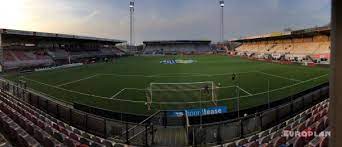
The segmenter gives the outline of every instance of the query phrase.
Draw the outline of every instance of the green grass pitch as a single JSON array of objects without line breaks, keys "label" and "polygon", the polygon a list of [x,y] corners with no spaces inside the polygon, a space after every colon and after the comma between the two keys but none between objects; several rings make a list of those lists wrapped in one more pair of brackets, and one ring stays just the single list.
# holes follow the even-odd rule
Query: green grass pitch
[{"label": "green grass pitch", "polygon": [[[233,111],[237,109],[237,98],[240,97],[240,109],[245,109],[254,106],[267,103],[269,94],[271,102],[302,91],[328,81],[329,70],[325,68],[312,67],[308,67],[297,65],[284,65],[247,60],[238,57],[216,56],[206,56],[202,56],[150,57],[126,57],[118,59],[113,63],[100,63],[65,69],[36,72],[20,75],[8,75],[4,77],[14,81],[19,79],[25,80],[30,88],[50,96],[51,97],[71,104],[75,102],[98,107],[114,111],[138,114],[150,114],[158,110],[170,110],[205,107],[217,105],[222,106],[228,106],[228,111]],[[164,99],[162,97],[156,98],[152,97],[151,111],[146,104],[148,89],[151,82],[175,83],[192,82],[201,82],[204,81],[213,81],[215,85],[216,102],[215,103],[207,96],[191,97],[181,92]],[[198,61],[192,64],[184,64],[166,65],[158,63],[162,60],[175,58],[178,59],[193,59]],[[235,81],[232,80],[232,72],[237,75]]]}]

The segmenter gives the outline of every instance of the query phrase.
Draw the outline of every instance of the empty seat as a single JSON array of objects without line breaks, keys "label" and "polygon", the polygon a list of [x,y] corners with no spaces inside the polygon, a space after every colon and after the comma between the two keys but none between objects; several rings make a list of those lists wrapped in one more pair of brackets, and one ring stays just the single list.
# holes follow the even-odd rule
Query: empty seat
[{"label": "empty seat", "polygon": [[302,137],[298,137],[296,138],[295,139],[293,145],[293,147],[301,147],[305,146],[306,143],[304,138]]},{"label": "empty seat", "polygon": [[83,144],[91,145],[92,141],[86,138],[82,137],[80,139],[80,143]]},{"label": "empty seat", "polygon": [[282,133],[282,130],[278,130],[272,133],[271,134],[270,138],[273,139],[277,137],[282,135],[283,131]]},{"label": "empty seat", "polygon": [[63,142],[65,138],[65,135],[61,134],[63,133],[58,132],[54,132],[53,137],[57,139],[58,141]]},{"label": "empty seat", "polygon": [[274,147],[278,147],[282,145],[286,145],[286,137],[279,137],[281,136],[274,138],[272,141]]},{"label": "empty seat", "polygon": [[92,140],[95,142],[102,143],[103,141],[104,140],[99,137],[95,136],[91,138],[93,139]]},{"label": "empty seat", "polygon": [[242,145],[245,147],[259,147],[259,143],[257,141],[254,141],[250,142],[246,144]]},{"label": "empty seat", "polygon": [[258,134],[259,138],[261,138],[267,135],[268,135],[268,131],[263,131]]},{"label": "empty seat", "polygon": [[44,141],[43,145],[47,147],[61,147],[62,145],[62,144],[53,138],[51,137],[46,137],[44,140]]},{"label": "empty seat", "polygon": [[271,142],[270,141],[270,135],[266,136],[265,136],[260,139],[259,144],[263,144]]},{"label": "empty seat", "polygon": [[91,139],[92,137],[93,136],[87,133],[83,133],[82,136],[86,138]]},{"label": "empty seat", "polygon": [[68,136],[69,136],[70,133],[64,128],[62,127],[60,127],[60,132]]},{"label": "empty seat", "polygon": [[64,141],[64,145],[66,145],[68,147],[78,147],[76,146],[80,145],[80,143],[72,139],[68,138],[67,137]]},{"label": "empty seat", "polygon": [[77,141],[81,140],[80,139],[80,138],[77,134],[73,133],[70,133],[69,136],[73,139]]},{"label": "empty seat", "polygon": [[38,129],[37,129],[35,130],[34,131],[34,137],[40,142],[44,142],[44,138],[49,136],[51,136],[42,130]]},{"label": "empty seat", "polygon": [[41,147],[40,143],[32,137],[30,136],[26,133],[22,133],[18,134],[18,142],[19,146],[32,147]]},{"label": "empty seat", "polygon": [[[107,140],[103,140],[103,144],[107,147],[114,147],[115,143],[113,141]],[[234,146],[229,146],[229,145],[226,147],[236,147]],[[230,143],[233,144],[235,145],[235,143]]]},{"label": "empty seat", "polygon": [[34,124],[32,122],[26,121],[26,129],[25,129],[29,134],[33,135],[34,133]]},{"label": "empty seat", "polygon": [[42,129],[45,129],[45,122],[44,122],[40,120],[38,120],[37,125],[38,126]]},{"label": "empty seat", "polygon": [[329,145],[329,137],[324,137],[319,146],[320,147],[328,147]]},{"label": "empty seat", "polygon": [[247,139],[242,139],[235,141],[235,142],[237,146],[241,146],[247,143],[248,143]]},{"label": "empty seat", "polygon": [[54,131],[53,128],[52,128],[49,126],[45,128],[45,131],[51,135],[53,135]]},{"label": "empty seat", "polygon": [[82,131],[81,131],[77,129],[75,127],[73,131],[75,131],[73,132],[79,135],[82,135]]},{"label": "empty seat", "polygon": [[95,142],[91,142],[93,143],[89,146],[92,147],[107,147],[103,144],[102,144]]}]

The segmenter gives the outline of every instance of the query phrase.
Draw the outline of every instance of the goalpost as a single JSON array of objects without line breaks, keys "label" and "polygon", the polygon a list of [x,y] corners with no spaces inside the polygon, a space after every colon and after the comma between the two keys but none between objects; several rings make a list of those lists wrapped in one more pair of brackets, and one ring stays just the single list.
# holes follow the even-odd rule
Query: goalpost
[{"label": "goalpost", "polygon": [[148,90],[149,91],[147,97],[147,104],[150,106],[153,101],[164,102],[177,102],[196,101],[206,101],[211,100],[216,106],[216,86],[214,82],[212,81],[204,81],[202,82],[192,82],[170,83],[150,83]]}]

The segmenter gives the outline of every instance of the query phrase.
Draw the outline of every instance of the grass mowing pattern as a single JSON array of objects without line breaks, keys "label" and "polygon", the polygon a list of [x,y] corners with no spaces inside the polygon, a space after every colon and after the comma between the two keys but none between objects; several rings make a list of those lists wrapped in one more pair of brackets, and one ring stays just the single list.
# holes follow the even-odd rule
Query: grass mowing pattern
[{"label": "grass mowing pattern", "polygon": [[[9,75],[5,77],[11,80],[16,80],[21,79],[27,81],[29,87],[36,90],[68,103],[76,102],[116,111],[139,114],[150,114],[157,110],[163,109],[163,110],[205,107],[214,105],[210,98],[203,97],[193,98],[194,97],[184,98],[188,95],[177,94],[174,99],[153,98],[152,110],[148,111],[145,104],[147,100],[146,95],[147,89],[151,82],[165,83],[214,81],[217,86],[219,82],[220,85],[216,92],[217,98],[217,104],[221,106],[228,106],[229,111],[233,111],[237,109],[236,98],[240,94],[240,109],[244,109],[261,104],[267,103],[267,98],[269,93],[271,101],[273,101],[294,94],[328,81],[328,69],[322,68],[315,68],[296,65],[283,65],[246,60],[238,57],[216,56],[182,56],[177,57],[128,57],[119,59],[114,63],[101,63],[66,69],[61,69],[49,71],[34,72],[29,74],[21,75]],[[192,64],[184,64],[168,65],[160,64],[159,61],[172,58],[185,59],[191,58],[198,61]],[[237,76],[235,81],[232,80],[232,73],[236,73]],[[271,92],[268,93],[268,80]]]}]

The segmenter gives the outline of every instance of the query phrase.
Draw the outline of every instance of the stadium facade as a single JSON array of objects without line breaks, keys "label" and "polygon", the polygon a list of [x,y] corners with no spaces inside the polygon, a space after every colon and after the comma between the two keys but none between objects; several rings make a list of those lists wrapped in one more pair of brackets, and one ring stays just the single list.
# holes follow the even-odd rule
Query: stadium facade
[{"label": "stadium facade", "polygon": [[4,29],[0,29],[0,59],[2,70],[12,70],[29,68],[44,67],[54,66],[63,64],[67,64],[75,62],[87,62],[95,60],[102,60],[124,55],[125,51],[118,49],[115,45],[126,41],[121,40],[90,37],[74,35],[60,34],[39,32]]}]

